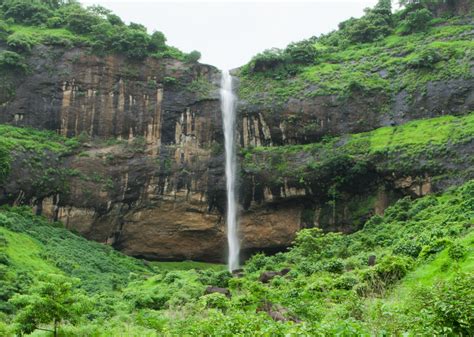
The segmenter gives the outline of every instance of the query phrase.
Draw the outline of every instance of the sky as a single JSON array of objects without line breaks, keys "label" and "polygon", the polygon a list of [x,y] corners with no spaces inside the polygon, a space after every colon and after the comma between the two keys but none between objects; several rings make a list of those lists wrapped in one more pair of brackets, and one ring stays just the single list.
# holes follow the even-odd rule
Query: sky
[{"label": "sky", "polygon": [[197,50],[202,54],[201,63],[211,64],[221,69],[233,69],[246,63],[256,54],[270,48],[283,48],[289,43],[332,31],[337,28],[338,23],[352,17],[361,17],[364,8],[373,6],[378,0],[305,0],[289,1],[261,0],[257,1],[243,0],[177,0],[173,1],[159,0],[81,0],[85,6],[97,4],[110,9],[127,23],[134,22],[144,24],[150,33],[157,30],[163,32],[167,38],[167,43],[186,52]]}]

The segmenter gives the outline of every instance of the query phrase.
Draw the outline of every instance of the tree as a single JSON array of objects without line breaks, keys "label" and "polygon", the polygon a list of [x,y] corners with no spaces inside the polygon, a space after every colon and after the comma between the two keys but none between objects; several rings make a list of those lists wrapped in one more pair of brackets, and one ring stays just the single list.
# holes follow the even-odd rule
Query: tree
[{"label": "tree", "polygon": [[57,336],[58,329],[62,321],[68,321],[74,324],[81,316],[89,310],[89,302],[86,296],[74,288],[79,282],[79,280],[56,274],[41,274],[38,281],[29,290],[27,294],[17,294],[10,300],[18,309],[15,320],[18,325],[18,333],[31,333],[37,329],[43,324],[53,324],[53,332],[55,337]]},{"label": "tree", "polygon": [[390,15],[392,12],[392,1],[390,0],[379,0],[378,2],[373,9],[374,12],[376,12],[380,14]]},{"label": "tree", "polygon": [[185,61],[189,63],[193,63],[198,62],[201,57],[201,53],[198,51],[195,50],[186,55]]},{"label": "tree", "polygon": [[100,22],[100,17],[96,14],[89,11],[83,8],[79,5],[67,6],[65,17],[65,22],[68,28],[72,31],[79,34],[86,34],[92,32],[92,27]]},{"label": "tree", "polygon": [[286,47],[285,51],[289,56],[291,62],[302,64],[311,64],[314,62],[317,55],[317,51],[314,45],[311,41],[306,40],[295,43],[291,43]]},{"label": "tree", "polygon": [[166,49],[166,39],[165,35],[161,32],[159,31],[155,31],[151,36],[151,38],[149,48],[151,52],[153,52],[162,51]]},{"label": "tree", "polygon": [[113,42],[113,46],[116,51],[125,53],[128,58],[140,60],[145,58],[148,54],[148,47],[150,43],[150,36],[144,31],[136,29],[131,29],[128,27],[124,26],[117,28],[121,28],[118,32],[116,41]]},{"label": "tree", "polygon": [[407,34],[424,31],[428,28],[430,22],[433,18],[433,15],[431,11],[425,8],[422,8],[409,12],[401,23],[401,34]]},{"label": "tree", "polygon": [[17,23],[32,24],[41,24],[46,22],[48,18],[51,14],[51,12],[47,6],[40,2],[27,0],[8,0],[3,3],[1,7],[4,12],[4,17],[14,19]]}]

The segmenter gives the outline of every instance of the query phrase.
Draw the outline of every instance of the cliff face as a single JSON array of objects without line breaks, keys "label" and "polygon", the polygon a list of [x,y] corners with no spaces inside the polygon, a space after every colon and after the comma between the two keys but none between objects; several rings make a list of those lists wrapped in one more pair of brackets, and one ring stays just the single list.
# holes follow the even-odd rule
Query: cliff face
[{"label": "cliff face", "polygon": [[[60,163],[54,168],[65,167],[73,173],[65,177],[67,188],[53,188],[47,185],[41,190],[35,182],[45,174],[23,164],[32,158],[30,154],[17,155],[12,165],[12,173],[4,187],[3,202],[35,204],[39,212],[64,222],[68,228],[77,230],[88,238],[112,244],[130,254],[159,258],[207,258],[223,250],[223,228],[219,213],[225,195],[223,178],[221,118],[217,84],[221,75],[216,68],[199,64],[186,64],[172,59],[162,60],[148,59],[144,62],[134,63],[118,56],[99,57],[90,55],[80,49],[65,51],[58,48],[39,46],[28,59],[29,73],[21,76],[5,75],[16,94],[0,107],[0,122],[9,124],[53,130],[65,136],[79,138],[83,144],[80,153],[64,158],[50,155]],[[51,168],[55,160],[46,159],[43,166]],[[55,171],[51,178],[56,181],[60,179]],[[199,240],[208,236],[214,239]]]},{"label": "cliff face", "polygon": [[[0,187],[0,204],[33,205],[37,213],[62,222],[87,238],[106,243],[128,254],[153,259],[173,260],[190,259],[216,261],[224,259],[226,243],[224,218],[225,206],[224,149],[218,87],[221,76],[216,68],[196,63],[188,64],[170,59],[148,59],[142,62],[132,62],[120,56],[95,56],[79,48],[72,49],[50,46],[37,46],[27,58],[28,72],[2,71],[0,123],[54,131],[66,137],[75,137],[80,144],[66,154],[47,150],[40,155],[34,151],[12,151],[10,175]],[[268,96],[271,92],[241,77],[241,88],[253,91],[251,99],[241,92],[237,130],[241,149],[240,214],[243,250],[250,252],[257,250],[275,251],[289,246],[299,228],[317,226],[327,229],[349,232],[359,229],[370,215],[382,213],[394,201],[406,195],[417,197],[472,179],[472,120],[464,116],[474,110],[474,89],[472,61],[465,57],[459,64],[470,72],[427,81],[415,89],[375,90],[353,86],[343,94],[319,92],[325,83],[311,84],[286,93],[283,100]],[[398,69],[375,69],[375,73],[392,87]],[[429,131],[445,126],[451,130],[441,136]],[[409,120],[430,119],[428,124],[406,124]],[[446,115],[460,116],[454,120],[443,120]],[[292,89],[291,80],[283,84]],[[419,134],[409,133],[419,127]]]},{"label": "cliff face", "polygon": [[[193,259],[215,261],[223,259],[226,244],[224,223],[225,187],[222,125],[218,89],[220,74],[214,67],[198,64],[187,64],[174,60],[161,60],[149,59],[144,62],[132,63],[118,56],[100,57],[89,55],[80,49],[65,51],[58,48],[39,46],[27,61],[31,72],[24,74],[4,74],[4,80],[15,94],[7,97],[0,108],[0,123],[52,130],[67,137],[75,137],[81,141],[80,148],[70,155],[47,153],[41,158],[39,166],[26,164],[35,161],[36,153],[15,152],[10,175],[2,187],[1,203],[34,205],[37,213],[62,222],[70,229],[77,231],[87,238],[107,243],[128,254],[153,259]],[[243,226],[248,249],[288,246],[299,222],[289,224],[279,220],[286,215],[260,211],[258,217],[259,226],[255,226],[255,213],[244,217]],[[256,240],[257,231],[266,240]]]}]

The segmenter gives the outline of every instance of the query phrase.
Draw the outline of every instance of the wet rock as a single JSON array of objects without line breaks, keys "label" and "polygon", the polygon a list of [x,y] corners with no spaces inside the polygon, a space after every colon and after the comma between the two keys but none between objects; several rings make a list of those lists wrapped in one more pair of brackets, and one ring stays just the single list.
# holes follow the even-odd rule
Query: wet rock
[{"label": "wet rock", "polygon": [[269,283],[274,277],[279,276],[283,276],[287,274],[291,271],[289,268],[285,268],[278,272],[274,271],[267,271],[262,273],[259,278],[259,281],[263,283]]},{"label": "wet rock", "polygon": [[268,314],[273,320],[283,322],[292,321],[297,323],[301,322],[299,319],[290,315],[287,309],[279,305],[275,305],[268,301],[264,301],[256,310],[256,312],[264,312]]},{"label": "wet rock", "polygon": [[374,255],[370,255],[368,259],[368,266],[374,266],[376,263],[376,256]]},{"label": "wet rock", "polygon": [[215,293],[219,293],[226,296],[226,297],[231,298],[231,294],[229,290],[226,288],[222,288],[210,286],[208,287],[207,287],[205,291],[205,295],[207,295]]}]

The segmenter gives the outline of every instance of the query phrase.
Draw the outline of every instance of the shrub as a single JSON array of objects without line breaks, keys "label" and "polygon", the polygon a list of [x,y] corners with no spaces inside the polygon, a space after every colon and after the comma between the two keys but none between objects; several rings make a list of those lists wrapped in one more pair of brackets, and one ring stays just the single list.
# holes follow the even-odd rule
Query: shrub
[{"label": "shrub", "polygon": [[411,258],[391,255],[382,258],[376,266],[362,272],[362,277],[364,284],[359,285],[357,291],[361,294],[365,295],[370,292],[383,293],[387,288],[406,275],[411,266],[413,261]]},{"label": "shrub", "polygon": [[342,273],[344,269],[344,264],[342,260],[340,259],[330,259],[324,263],[324,265],[323,269],[326,271],[333,273]]},{"label": "shrub", "polygon": [[285,64],[287,60],[287,55],[280,49],[275,48],[269,49],[263,52],[258,54],[252,59],[250,67],[252,72],[263,72],[271,70],[276,68]]},{"label": "shrub", "polygon": [[3,39],[9,36],[10,30],[8,24],[1,20],[0,21],[0,39]]},{"label": "shrub", "polygon": [[452,244],[448,251],[448,254],[450,258],[457,261],[461,260],[465,258],[467,253],[467,249],[465,246],[458,242],[454,242],[456,243]]},{"label": "shrub", "polygon": [[15,22],[27,24],[34,24],[38,25],[46,22],[51,13],[47,6],[42,3],[38,1],[24,0],[7,0],[3,2],[2,7],[4,14],[3,14],[6,19],[11,18],[15,20]]},{"label": "shrub", "polygon": [[436,254],[440,252],[446,248],[452,245],[452,241],[448,238],[439,238],[441,239],[437,239],[433,242],[423,247],[420,253],[420,257],[425,257]]},{"label": "shrub", "polygon": [[336,279],[334,285],[337,289],[349,290],[353,289],[358,283],[358,279],[354,276],[345,274]]},{"label": "shrub", "polygon": [[67,11],[65,15],[65,23],[68,28],[72,31],[79,34],[84,34],[91,33],[93,29],[93,26],[99,24],[100,18],[96,15],[78,5],[76,6],[70,6]]},{"label": "shrub", "polygon": [[10,35],[7,40],[7,43],[9,47],[17,51],[24,52],[30,52],[32,48],[36,43],[35,39],[33,38],[31,34],[27,34],[19,32],[17,32]]},{"label": "shrub", "polygon": [[218,293],[211,293],[213,294],[206,295],[201,298],[202,303],[203,303],[205,308],[211,308],[218,309],[224,311],[228,309],[230,305],[230,303],[226,296],[222,294]]},{"label": "shrub", "polygon": [[385,212],[384,216],[386,220],[391,221],[405,221],[409,219],[409,215],[408,212],[410,208],[411,204],[409,196],[399,200],[392,206],[388,208]]},{"label": "shrub", "polygon": [[391,15],[385,10],[367,10],[365,15],[359,19],[352,18],[340,24],[339,27],[341,29],[351,42],[358,43],[363,43],[372,42],[390,34],[392,30],[391,25]]},{"label": "shrub", "polygon": [[245,267],[246,272],[250,273],[262,270],[264,270],[268,260],[268,257],[264,255],[266,254],[260,253],[258,253],[254,255],[246,262]]},{"label": "shrub", "polygon": [[289,44],[286,48],[285,51],[289,56],[290,61],[296,63],[303,64],[305,65],[314,63],[316,57],[318,53],[314,45],[311,41],[305,40],[307,41],[303,41]]},{"label": "shrub", "polygon": [[145,58],[148,54],[148,48],[150,41],[150,36],[145,32],[141,30],[135,29],[130,29],[125,27],[121,27],[118,32],[113,43],[113,48],[117,51],[125,54],[128,58],[133,59],[141,60]]},{"label": "shrub", "polygon": [[407,63],[408,67],[421,69],[423,68],[432,69],[436,63],[442,60],[442,56],[436,48],[428,47],[429,48],[424,48],[417,52],[412,57],[408,59]]},{"label": "shrub", "polygon": [[64,23],[64,19],[62,17],[54,16],[47,19],[46,26],[49,28],[57,28],[61,27]]},{"label": "shrub", "polygon": [[166,48],[166,39],[165,35],[161,32],[157,31],[155,31],[151,36],[149,47],[149,50],[152,52],[164,51]]},{"label": "shrub", "polygon": [[201,57],[201,53],[198,51],[193,51],[186,55],[185,60],[185,61],[189,63],[193,63],[198,62]]},{"label": "shrub", "polygon": [[410,33],[425,31],[428,27],[430,22],[433,18],[432,12],[425,8],[421,8],[423,9],[418,9],[408,13],[405,19],[401,22],[400,27],[400,33],[403,34],[412,34]]},{"label": "shrub", "polygon": [[425,296],[425,302],[421,311],[423,319],[423,326],[424,333],[429,326],[433,330],[431,335],[471,336],[474,329],[474,312],[473,308],[474,298],[474,293],[471,288],[474,283],[474,274],[470,274],[459,274],[451,281],[441,283],[433,287],[429,293]]},{"label": "shrub", "polygon": [[9,69],[14,68],[22,70],[26,70],[27,68],[26,64],[24,62],[24,58],[20,55],[14,52],[10,51],[4,51],[0,52],[0,68]]},{"label": "shrub", "polygon": [[398,243],[394,246],[393,251],[394,254],[410,256],[411,257],[416,258],[418,257],[420,253],[422,248],[420,244],[417,242],[412,240],[408,240],[406,241],[402,241]]}]

